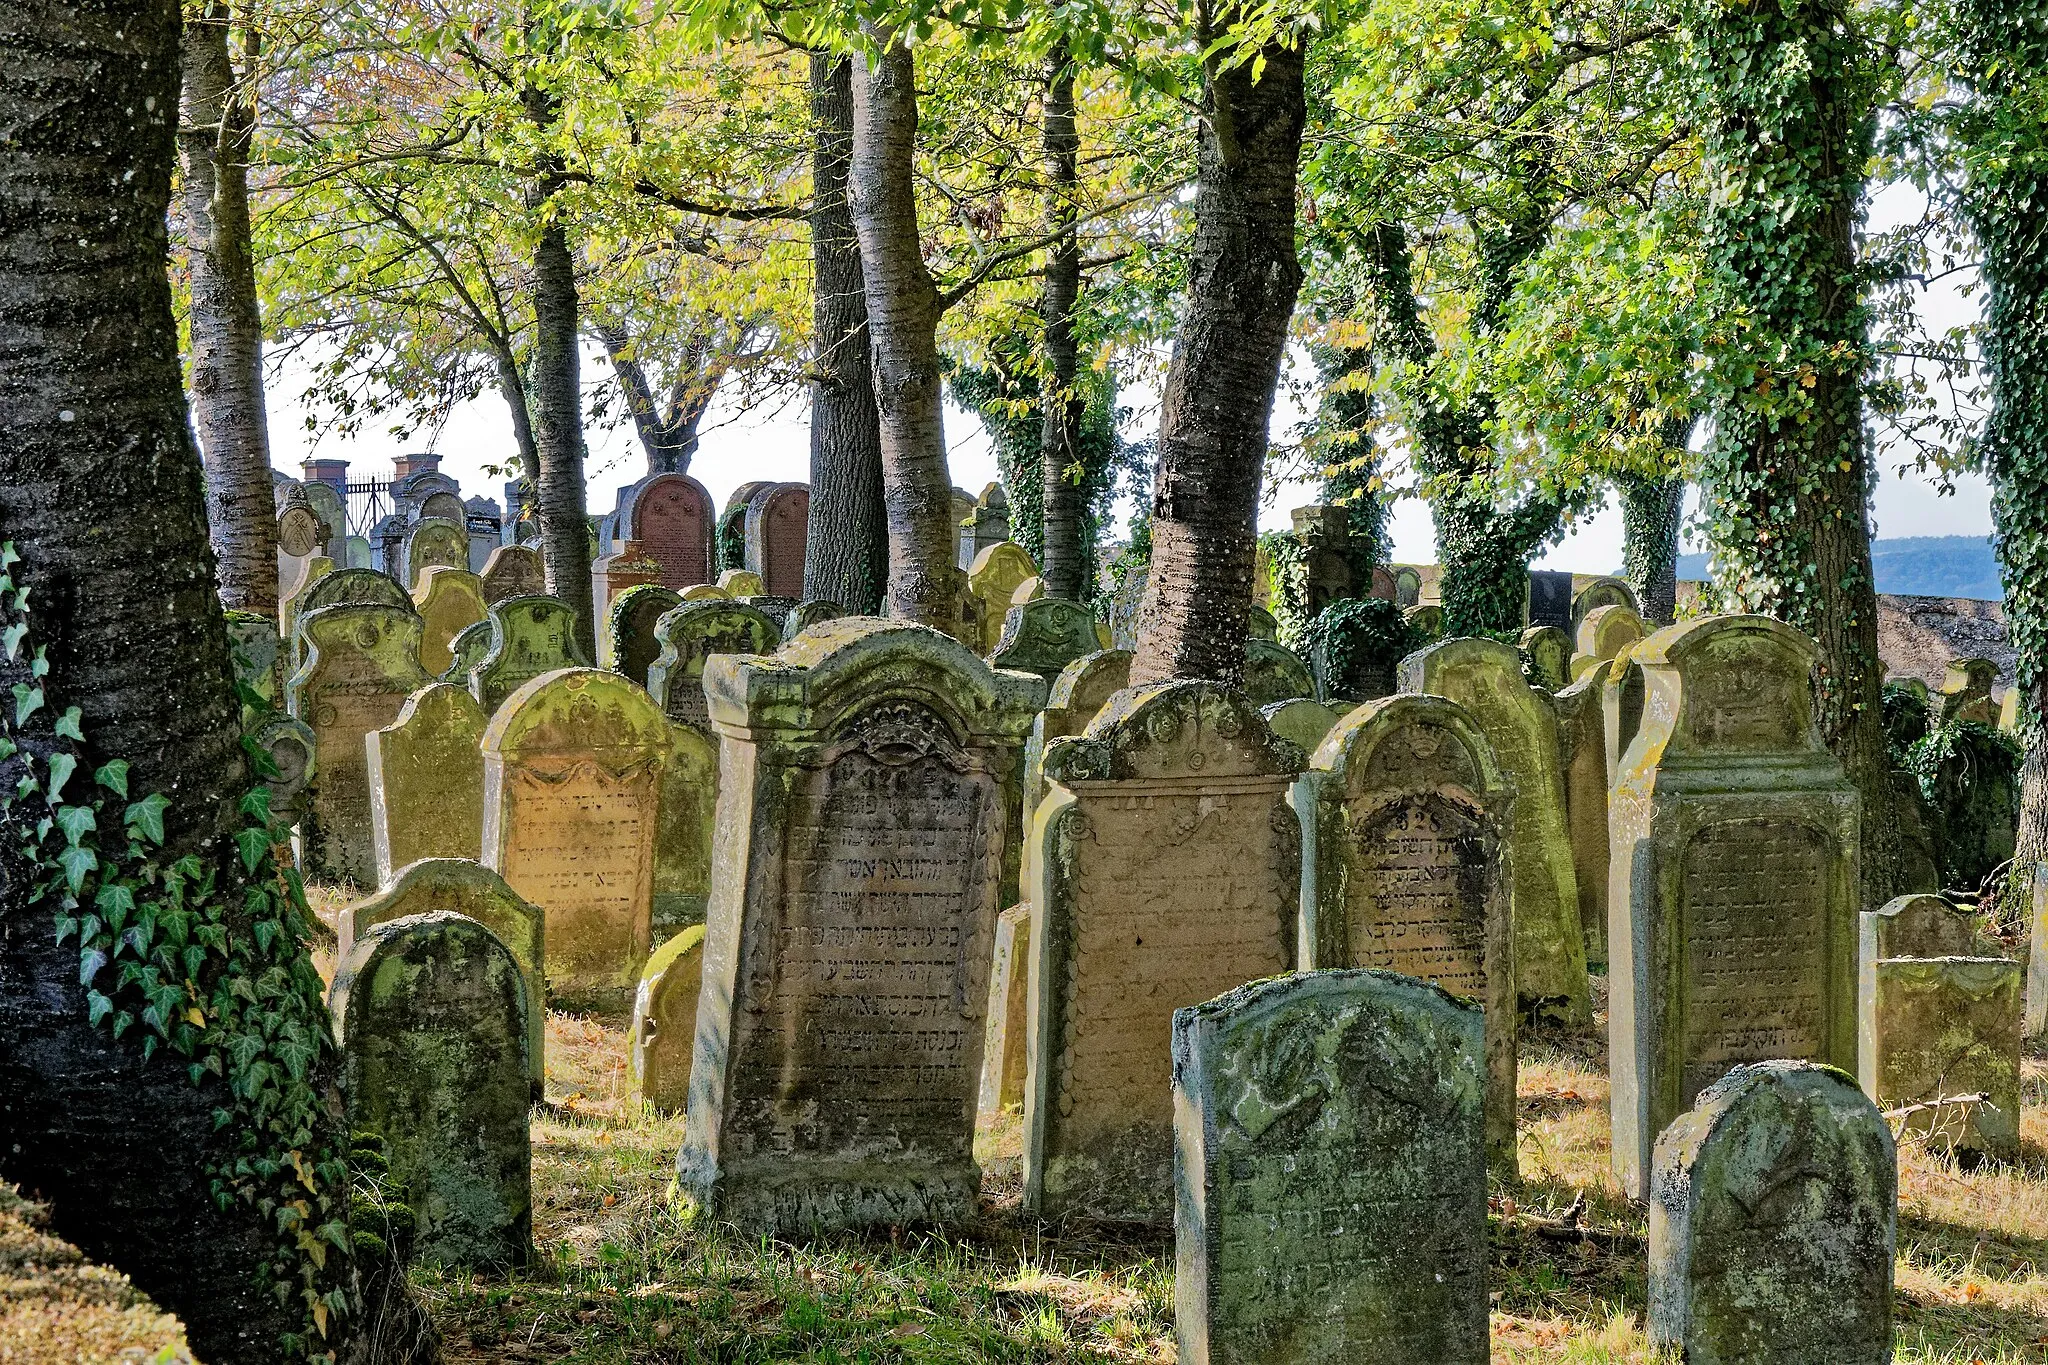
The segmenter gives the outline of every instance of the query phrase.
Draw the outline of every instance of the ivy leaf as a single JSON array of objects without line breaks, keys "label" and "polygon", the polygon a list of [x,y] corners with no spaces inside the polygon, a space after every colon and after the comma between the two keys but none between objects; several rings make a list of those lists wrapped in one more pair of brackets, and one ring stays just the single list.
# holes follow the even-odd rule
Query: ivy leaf
[{"label": "ivy leaf", "polygon": [[113,1009],[113,1003],[109,997],[97,991],[87,991],[89,1023],[92,1027],[97,1027]]},{"label": "ivy leaf", "polygon": [[46,648],[38,645],[30,664],[31,679],[39,680],[48,674],[50,667],[47,659]]},{"label": "ivy leaf", "polygon": [[254,872],[271,848],[268,829],[257,827],[249,827],[236,831],[234,838],[247,871]]},{"label": "ivy leaf", "polygon": [[127,913],[132,912],[136,904],[133,889],[125,883],[110,881],[101,885],[95,897],[95,906],[106,918],[109,924],[117,928]]},{"label": "ivy leaf", "polygon": [[13,661],[19,657],[19,648],[29,629],[27,622],[18,622],[0,631],[0,646],[4,646],[7,659]]},{"label": "ivy leaf", "polygon": [[135,1022],[133,1014],[123,1009],[115,1016],[112,1027],[113,1036],[117,1039]]},{"label": "ivy leaf", "polygon": [[142,800],[129,804],[124,814],[124,823],[152,844],[162,845],[165,835],[163,813],[170,803],[168,798],[160,793],[154,793]]},{"label": "ivy leaf", "polygon": [[64,870],[69,889],[75,896],[82,888],[86,875],[99,866],[97,854],[90,848],[74,845],[63,850],[57,856],[57,861]]},{"label": "ivy leaf", "polygon": [[45,782],[45,801],[54,805],[63,787],[78,767],[78,760],[74,754],[60,751],[51,755],[48,766],[49,774]]},{"label": "ivy leaf", "polygon": [[76,847],[85,834],[97,829],[94,809],[88,806],[61,806],[57,812],[55,819],[57,827],[63,831],[68,845]]},{"label": "ivy leaf", "polygon": [[42,688],[38,686],[32,688],[26,684],[18,683],[11,688],[15,699],[15,726],[23,725],[29,716],[44,705],[44,694]]},{"label": "ivy leaf", "polygon": [[101,786],[110,790],[125,800],[128,795],[128,779],[129,765],[126,760],[115,759],[99,768],[95,774],[95,780]]},{"label": "ivy leaf", "polygon": [[267,826],[271,817],[270,807],[271,793],[268,788],[259,786],[251,789],[242,799],[240,806],[241,814]]},{"label": "ivy leaf", "polygon": [[90,986],[97,973],[106,966],[108,955],[97,947],[88,947],[81,953],[79,980],[81,985]]},{"label": "ivy leaf", "polygon": [[67,937],[77,933],[79,929],[79,922],[75,917],[67,916],[57,916],[54,923],[56,936],[55,941],[57,945],[61,946]]},{"label": "ivy leaf", "polygon": [[82,714],[80,708],[74,706],[67,709],[58,719],[53,730],[57,737],[69,739],[82,744],[85,738],[80,722]]}]

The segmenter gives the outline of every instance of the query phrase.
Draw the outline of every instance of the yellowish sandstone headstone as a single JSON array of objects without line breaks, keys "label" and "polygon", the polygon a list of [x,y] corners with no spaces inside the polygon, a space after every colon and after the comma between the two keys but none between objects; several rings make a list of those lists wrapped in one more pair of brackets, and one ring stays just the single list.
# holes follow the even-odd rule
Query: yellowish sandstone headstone
[{"label": "yellowish sandstone headstone", "polygon": [[481,852],[484,765],[480,743],[489,718],[464,689],[438,681],[410,696],[393,725],[365,736],[373,841],[379,885],[388,884],[397,869],[426,858],[479,859]]},{"label": "yellowish sandstone headstone", "polygon": [[423,622],[421,663],[428,672],[438,678],[447,673],[453,661],[453,642],[467,628],[485,620],[487,611],[481,578],[468,570],[436,564],[427,568],[412,597]]},{"label": "yellowish sandstone headstone", "polygon": [[653,952],[637,986],[628,1069],[639,1096],[660,1113],[682,1113],[687,1102],[703,964],[704,925],[688,926]]}]

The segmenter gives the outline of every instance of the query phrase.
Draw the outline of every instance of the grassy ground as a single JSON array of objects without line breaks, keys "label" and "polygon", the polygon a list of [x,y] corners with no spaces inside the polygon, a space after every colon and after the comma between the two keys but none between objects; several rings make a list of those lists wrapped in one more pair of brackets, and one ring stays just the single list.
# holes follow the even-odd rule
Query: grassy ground
[{"label": "grassy ground", "polygon": [[[734,1361],[1173,1360],[1171,1240],[1049,1235],[1018,1212],[1018,1133],[1014,1116],[980,1136],[988,1177],[983,1221],[949,1240],[901,1234],[805,1245],[740,1241],[682,1223],[666,1195],[682,1123],[638,1111],[627,1090],[623,1021],[550,1016],[548,1101],[534,1122],[537,1263],[511,1277],[421,1272],[415,1277],[444,1332],[451,1361],[645,1362]],[[1657,1360],[1642,1334],[1644,1221],[1620,1196],[1608,1169],[1607,1087],[1601,1048],[1581,1041],[1537,1041],[1525,1056],[1521,1082],[1523,1187],[1494,1192],[1494,1360],[1501,1365],[1596,1365]],[[2048,1101],[2041,1062],[2030,1061],[2023,1166],[1967,1173],[1909,1147],[1901,1171],[1898,1360],[1916,1365],[2048,1363]],[[1582,1194],[1586,1237],[1560,1236],[1550,1224]]]}]

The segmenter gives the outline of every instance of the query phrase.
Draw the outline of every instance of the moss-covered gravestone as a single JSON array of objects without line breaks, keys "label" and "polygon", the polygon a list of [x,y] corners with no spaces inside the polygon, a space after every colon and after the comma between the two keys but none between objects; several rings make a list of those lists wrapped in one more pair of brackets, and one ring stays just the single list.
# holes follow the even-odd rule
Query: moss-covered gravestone
[{"label": "moss-covered gravestone", "polygon": [[1327,736],[1294,789],[1293,803],[1303,820],[1304,848],[1301,939],[1311,967],[1382,969],[1429,982],[1485,1008],[1489,1155],[1497,1167],[1511,1172],[1515,1161],[1516,1002],[1513,930],[1500,844],[1513,796],[1477,723],[1457,704],[1436,696],[1402,694],[1358,707]]},{"label": "moss-covered gravestone", "polygon": [[1327,704],[1303,697],[1272,703],[1261,708],[1261,714],[1275,734],[1311,754],[1318,748],[1331,729],[1353,708],[1349,703]]},{"label": "moss-covered gravestone", "polygon": [[1027,603],[1009,606],[991,662],[997,667],[1033,672],[1052,683],[1069,663],[1099,651],[1094,615],[1088,608],[1072,601],[1042,597]]},{"label": "moss-covered gravestone", "polygon": [[967,642],[979,655],[990,656],[998,649],[1009,609],[1017,588],[1028,579],[1038,575],[1038,567],[1027,551],[1014,542],[1006,540],[982,548],[975,555],[969,570],[965,605]]},{"label": "moss-covered gravestone", "polygon": [[531,1208],[527,997],[514,956],[486,927],[458,913],[412,915],[376,925],[359,936],[338,967],[330,999],[341,1052],[349,1128],[382,1137],[395,1196],[411,1210],[415,1228],[414,1254],[426,1263],[479,1268],[521,1264],[531,1255]]},{"label": "moss-covered gravestone", "polygon": [[304,650],[298,628],[300,622],[312,612],[327,607],[345,605],[379,605],[410,611],[415,610],[409,595],[394,577],[368,568],[336,569],[320,577],[298,595],[292,605],[290,633],[286,636],[288,650],[287,669],[294,672],[304,663]]},{"label": "moss-covered gravestone", "polygon": [[1297,697],[1314,697],[1316,693],[1315,677],[1307,664],[1291,651],[1275,642],[1253,638],[1247,641],[1244,692],[1254,705],[1260,707]]},{"label": "moss-covered gravestone", "polygon": [[282,712],[274,711],[247,733],[247,740],[269,759],[271,771],[263,775],[261,780],[270,798],[270,811],[273,818],[288,827],[297,825],[304,816],[309,792],[316,769],[317,738],[309,726]]},{"label": "moss-covered gravestone", "polygon": [[486,619],[466,628],[450,642],[451,665],[439,676],[442,681],[450,682],[468,691],[471,673],[488,656],[493,630],[490,620]]},{"label": "moss-covered gravestone", "polygon": [[766,589],[760,573],[745,569],[727,569],[719,575],[716,587],[731,599],[765,595]]},{"label": "moss-covered gravestone", "polygon": [[426,569],[413,595],[415,606],[424,623],[420,662],[430,675],[444,677],[454,661],[453,642],[467,629],[486,620],[487,611],[480,577],[463,569],[435,564]]},{"label": "moss-covered gravestone", "polygon": [[1565,801],[1557,717],[1548,697],[1532,688],[1523,677],[1517,649],[1493,640],[1462,638],[1442,642],[1410,656],[1401,665],[1403,691],[1444,696],[1458,703],[1474,719],[1516,795],[1508,830],[1511,904],[1515,935],[1516,990],[1523,1005],[1576,1027],[1591,1024],[1591,1001]]},{"label": "moss-covered gravestone", "polygon": [[727,599],[684,601],[659,617],[655,627],[657,655],[647,672],[647,691],[672,719],[701,728],[709,726],[703,686],[705,664],[712,656],[722,654],[772,654],[781,644],[782,634],[765,614],[753,607]]},{"label": "moss-covered gravestone", "polygon": [[1172,1212],[1172,1105],[1168,1082],[1172,1011],[1295,966],[1301,836],[1287,791],[1306,760],[1298,748],[1274,736],[1244,694],[1206,681],[1183,681],[1117,693],[1081,736],[1049,744],[1044,764],[1047,792],[1032,820],[1029,899],[1037,911],[1031,978],[1032,1054],[1025,1109],[1025,1207],[1044,1217],[1167,1222]]},{"label": "moss-covered gravestone", "polygon": [[812,599],[799,602],[791,611],[785,625],[785,634],[791,638],[814,625],[839,618],[847,614],[838,603],[823,599]]},{"label": "moss-covered gravestone", "polygon": [[488,713],[495,713],[508,697],[530,680],[561,669],[591,665],[576,637],[574,610],[564,602],[548,595],[505,599],[489,607],[490,644],[483,660],[471,669],[467,686]]},{"label": "moss-covered gravestone", "polygon": [[[230,611],[226,615],[235,680],[275,708],[285,680],[283,669],[283,643],[275,620],[257,613]],[[243,722],[245,726],[254,718],[252,709],[244,705]]]},{"label": "moss-covered gravestone", "polygon": [[1481,1011],[1421,982],[1385,972],[1342,970],[1298,974],[1248,985],[1175,1015],[1172,1060],[1177,1157],[1175,1323],[1181,1365],[1281,1365],[1352,1361],[1359,1365],[1482,1365],[1489,1359],[1487,1177],[1482,1136],[1483,1078]]},{"label": "moss-covered gravestone", "polygon": [[1940,719],[1944,722],[1970,721],[1986,725],[1996,725],[1998,708],[1992,696],[1999,676],[1997,665],[1989,659],[1970,657],[1950,661],[1946,667],[1944,679],[1934,700],[1938,703]]},{"label": "moss-covered gravestone", "polygon": [[1031,947],[1032,910],[1028,903],[1010,906],[998,917],[990,975],[988,1009],[978,1105],[982,1117],[999,1115],[1009,1106],[1022,1104],[1028,1062],[1029,1004],[1028,981]]},{"label": "moss-covered gravestone", "polygon": [[643,583],[627,589],[613,600],[607,616],[607,626],[599,663],[644,686],[648,683],[648,670],[662,650],[655,633],[659,618],[682,603],[680,594],[657,583]]},{"label": "moss-covered gravestone", "polygon": [[1697,1107],[1679,1116],[1658,1140],[1650,1195],[1648,1329],[1652,1344],[1681,1352],[1687,1365],[1888,1365],[1893,1358],[1892,1305],[1896,1212],[1896,1152],[1885,1121],[1848,1075],[1832,1067],[1778,1060],[1738,1066],[1700,1096]]},{"label": "moss-covered gravestone", "polygon": [[431,567],[442,566],[465,570],[469,568],[468,537],[464,525],[454,520],[430,517],[421,519],[408,531],[404,544],[405,581],[414,592],[422,589],[425,572]]},{"label": "moss-covered gravestone", "polygon": [[1858,967],[1859,1079],[1864,1090],[1886,1112],[1903,1111],[1902,1130],[1920,1133],[1938,1150],[2010,1158],[2018,1155],[2023,969],[1977,928],[1977,920],[1934,895],[1910,895],[1860,915]]},{"label": "moss-covered gravestone", "polygon": [[638,1096],[660,1113],[681,1113],[686,1108],[703,966],[704,925],[691,925],[667,940],[651,954],[636,989],[628,1070]]},{"label": "moss-covered gravestone", "polygon": [[543,976],[544,916],[541,909],[517,895],[496,872],[471,859],[427,858],[398,868],[375,895],[343,907],[337,920],[338,956],[347,957],[356,941],[378,925],[409,916],[445,913],[460,914],[487,927],[512,955],[519,968],[527,1000],[527,1047],[534,1097],[539,1098],[544,1077],[543,1048],[545,1014],[545,985]]},{"label": "moss-covered gravestone", "polygon": [[718,748],[715,740],[696,727],[670,722],[671,751],[662,775],[658,832],[656,839],[652,908],[654,936],[661,940],[684,926],[705,921],[710,885],[713,829],[718,791]]},{"label": "moss-covered gravestone", "polygon": [[1721,615],[1662,629],[1632,650],[1646,687],[1641,724],[1610,794],[1610,1040],[1614,1163],[1626,1191],[1641,1197],[1655,1137],[1705,1089],[1739,1063],[1777,1059],[1815,1060],[1852,1070],[1856,1063],[1855,1002],[1859,827],[1857,794],[1816,729],[1811,687],[1815,648],[1810,639],[1774,619]]},{"label": "moss-covered gravestone", "polygon": [[544,595],[546,591],[544,565],[540,554],[529,545],[502,545],[492,551],[481,572],[482,589],[488,606],[513,597]]},{"label": "moss-covered gravestone", "polygon": [[1551,700],[1557,716],[1567,818],[1578,899],[1579,922],[1590,966],[1607,966],[1607,904],[1610,863],[1608,812],[1610,765],[1607,757],[1603,670],[1595,670],[1552,695]]},{"label": "moss-covered gravestone", "polygon": [[1540,689],[1556,693],[1571,681],[1571,658],[1574,651],[1572,637],[1558,626],[1535,625],[1525,629],[1518,640],[1519,646],[1528,663],[1532,683]]},{"label": "moss-covered gravestone", "polygon": [[1112,695],[1127,688],[1132,656],[1126,649],[1099,650],[1067,664],[1052,682],[1046,705],[1035,721],[1025,752],[1023,809],[1027,823],[1043,794],[1042,762],[1046,745],[1059,738],[1081,734]]},{"label": "moss-covered gravestone", "polygon": [[1632,608],[1621,605],[1606,605],[1594,609],[1578,623],[1571,673],[1574,680],[1584,677],[1645,636],[1645,627],[1640,617]]},{"label": "moss-covered gravestone", "polygon": [[407,699],[394,724],[366,735],[371,827],[378,885],[388,884],[396,870],[424,858],[479,859],[481,852],[484,765],[480,743],[489,718],[467,692],[451,683],[431,683]]},{"label": "moss-covered gravestone", "polygon": [[1045,687],[1034,675],[993,671],[959,642],[920,625],[854,617],[813,627],[774,656],[720,655],[704,671],[711,723],[724,744],[714,871],[685,1145],[678,1166],[683,1187],[718,1215],[757,1230],[957,1222],[976,1210],[981,1179],[972,1152],[989,965],[1005,843],[1019,816],[1007,780]]},{"label": "moss-covered gravestone", "polygon": [[1272,613],[1264,607],[1255,604],[1249,609],[1247,617],[1247,632],[1248,638],[1277,642],[1278,636],[1278,623]]},{"label": "moss-covered gravestone", "polygon": [[1623,579],[1612,577],[1596,577],[1577,589],[1572,600],[1571,621],[1574,632],[1594,612],[1606,606],[1621,606],[1641,616],[1641,605],[1632,587]]},{"label": "moss-covered gravestone", "polygon": [[642,689],[615,674],[595,669],[563,669],[525,683],[492,717],[481,745],[485,756],[484,862],[546,914],[545,976],[551,993],[576,1003],[617,1004],[630,999],[651,946],[653,876],[662,774],[673,744],[669,725]]},{"label": "moss-covered gravestone", "polygon": [[320,608],[301,618],[296,631],[305,656],[286,688],[287,711],[312,729],[315,739],[315,787],[302,832],[306,873],[315,880],[351,882],[364,889],[377,884],[365,736],[393,723],[409,696],[431,681],[417,660],[422,622],[407,604],[406,608],[360,605]]},{"label": "moss-covered gravestone", "polygon": [[333,559],[323,556],[314,556],[307,561],[297,579],[281,597],[278,618],[279,634],[284,641],[290,641],[296,617],[307,610],[304,603],[313,586],[319,581],[335,572],[339,568]]}]

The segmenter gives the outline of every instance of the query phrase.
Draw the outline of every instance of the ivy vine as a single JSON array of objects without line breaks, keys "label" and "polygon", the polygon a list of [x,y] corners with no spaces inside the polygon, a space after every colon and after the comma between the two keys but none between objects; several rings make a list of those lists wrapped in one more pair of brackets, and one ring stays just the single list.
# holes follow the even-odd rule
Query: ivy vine
[{"label": "ivy vine", "polygon": [[[289,832],[271,816],[269,790],[258,784],[239,801],[240,827],[197,852],[171,859],[165,847],[167,796],[130,796],[128,763],[118,758],[89,769],[79,707],[56,713],[45,688],[49,667],[44,645],[31,646],[30,592],[12,577],[20,558],[11,542],[0,545],[0,653],[28,675],[0,705],[0,770],[13,780],[0,788],[0,812],[28,871],[26,901],[53,914],[58,942],[75,941],[89,1022],[114,1039],[138,1040],[145,1063],[163,1051],[182,1059],[192,1084],[220,1087],[215,1126],[232,1136],[224,1159],[210,1170],[212,1195],[224,1211],[243,1203],[260,1213],[276,1239],[259,1275],[282,1305],[296,1297],[304,1312],[303,1329],[279,1342],[281,1359],[333,1360],[323,1344],[350,1307],[349,1165],[313,1080],[335,1052],[321,983],[306,949],[312,922],[297,872],[279,862],[274,851]],[[244,749],[259,778],[278,775],[267,754],[245,736]],[[242,705],[267,713],[272,704],[252,689],[240,687]]]},{"label": "ivy vine", "polygon": [[1376,598],[1345,598],[1332,602],[1308,624],[1297,649],[1309,659],[1326,700],[1387,696],[1395,690],[1395,675],[1400,660],[1426,643],[1395,602]]},{"label": "ivy vine", "polygon": [[1258,538],[1258,547],[1266,567],[1265,595],[1268,609],[1276,620],[1279,643],[1297,651],[1311,623],[1308,608],[1307,554],[1305,547],[1292,530],[1261,533]]},{"label": "ivy vine", "polygon": [[717,556],[717,566],[720,573],[730,570],[746,569],[745,536],[746,504],[742,502],[727,510],[716,526],[715,548]]}]

